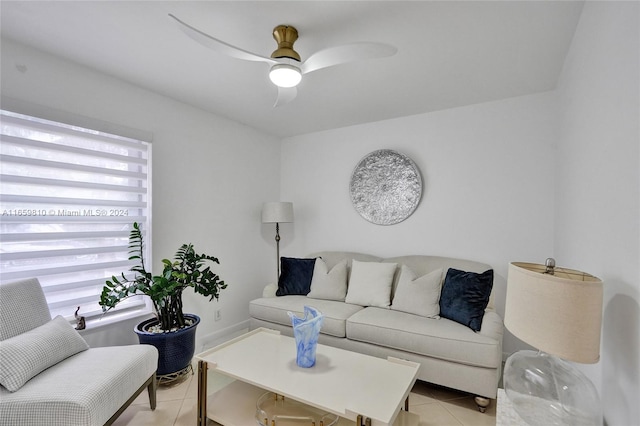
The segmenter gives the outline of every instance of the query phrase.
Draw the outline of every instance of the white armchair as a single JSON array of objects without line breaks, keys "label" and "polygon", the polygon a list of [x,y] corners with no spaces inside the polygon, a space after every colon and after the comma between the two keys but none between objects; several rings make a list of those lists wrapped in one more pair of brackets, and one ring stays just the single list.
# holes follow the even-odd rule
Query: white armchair
[{"label": "white armchair", "polygon": [[0,426],[56,425],[65,426],[99,426],[111,424],[138,395],[147,387],[151,409],[155,409],[156,374],[158,354],[154,347],[147,345],[89,348],[78,332],[61,317],[51,318],[42,289],[37,279],[29,279],[0,285],[0,386]]}]

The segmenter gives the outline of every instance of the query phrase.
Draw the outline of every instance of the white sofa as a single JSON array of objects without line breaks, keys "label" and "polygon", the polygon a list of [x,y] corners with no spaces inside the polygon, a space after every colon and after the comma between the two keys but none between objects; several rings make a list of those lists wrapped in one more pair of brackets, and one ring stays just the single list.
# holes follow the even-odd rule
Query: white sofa
[{"label": "white sofa", "polygon": [[313,306],[326,315],[318,342],[328,345],[384,358],[391,356],[421,363],[418,379],[443,386],[468,392],[475,395],[478,407],[482,412],[497,395],[497,390],[502,371],[502,340],[504,328],[502,318],[494,311],[492,296],[483,315],[481,329],[477,333],[466,325],[444,318],[434,319],[393,309],[393,301],[398,285],[402,265],[408,267],[418,278],[438,270],[443,270],[441,282],[450,268],[469,272],[482,273],[492,268],[488,265],[461,259],[421,255],[390,258],[385,259],[362,253],[328,251],[311,254],[307,258],[321,257],[329,270],[346,259],[350,284],[353,261],[396,263],[390,298],[392,304],[390,308],[358,305],[337,300],[327,300],[298,295],[274,296],[278,285],[270,284],[265,288],[263,297],[250,302],[250,329],[261,327],[276,329],[287,335],[292,335],[291,321],[287,313],[289,311],[301,314],[305,305]]}]

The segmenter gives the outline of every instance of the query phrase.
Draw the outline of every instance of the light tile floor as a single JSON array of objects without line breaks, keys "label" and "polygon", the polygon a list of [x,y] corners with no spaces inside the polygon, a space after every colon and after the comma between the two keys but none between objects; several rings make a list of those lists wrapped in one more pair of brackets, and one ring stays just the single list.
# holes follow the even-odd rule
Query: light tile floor
[{"label": "light tile floor", "polygon": [[[410,396],[410,411],[420,415],[420,426],[496,426],[496,412],[495,399],[485,413],[480,413],[477,408],[472,395],[434,386],[424,382],[417,382]],[[172,386],[160,386],[157,392],[157,407],[155,411],[150,411],[147,391],[143,392],[117,420],[113,425],[118,426],[196,426],[197,376],[189,376],[183,381]],[[211,426],[216,425],[210,421]]]}]

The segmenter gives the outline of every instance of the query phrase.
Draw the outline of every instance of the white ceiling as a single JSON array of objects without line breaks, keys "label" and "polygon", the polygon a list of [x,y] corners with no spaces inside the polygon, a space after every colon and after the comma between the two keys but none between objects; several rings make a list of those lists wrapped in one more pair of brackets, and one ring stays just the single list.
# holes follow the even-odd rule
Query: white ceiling
[{"label": "white ceiling", "polygon": [[[583,1],[278,1],[2,1],[0,7],[2,36],[43,50],[224,117],[243,123],[273,135],[283,137],[551,90],[555,87],[583,6]],[[295,47],[303,59],[323,48],[358,41],[375,41],[391,44],[400,49],[395,56],[338,66],[306,75],[298,88],[298,97],[291,103],[273,109],[277,91],[268,78],[268,65],[228,58],[201,46],[183,34],[169,17],[169,13],[210,34],[231,44],[267,57],[277,46],[270,33],[277,24],[295,25],[300,35]]]}]

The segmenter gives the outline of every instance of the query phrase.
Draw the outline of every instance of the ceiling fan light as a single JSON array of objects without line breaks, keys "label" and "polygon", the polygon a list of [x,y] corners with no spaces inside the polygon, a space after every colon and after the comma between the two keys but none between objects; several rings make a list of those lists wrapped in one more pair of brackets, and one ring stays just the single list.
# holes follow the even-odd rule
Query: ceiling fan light
[{"label": "ceiling fan light", "polygon": [[286,88],[293,87],[297,86],[300,82],[302,78],[301,72],[299,68],[293,65],[287,64],[275,64],[271,69],[269,75],[271,81],[277,86]]}]

